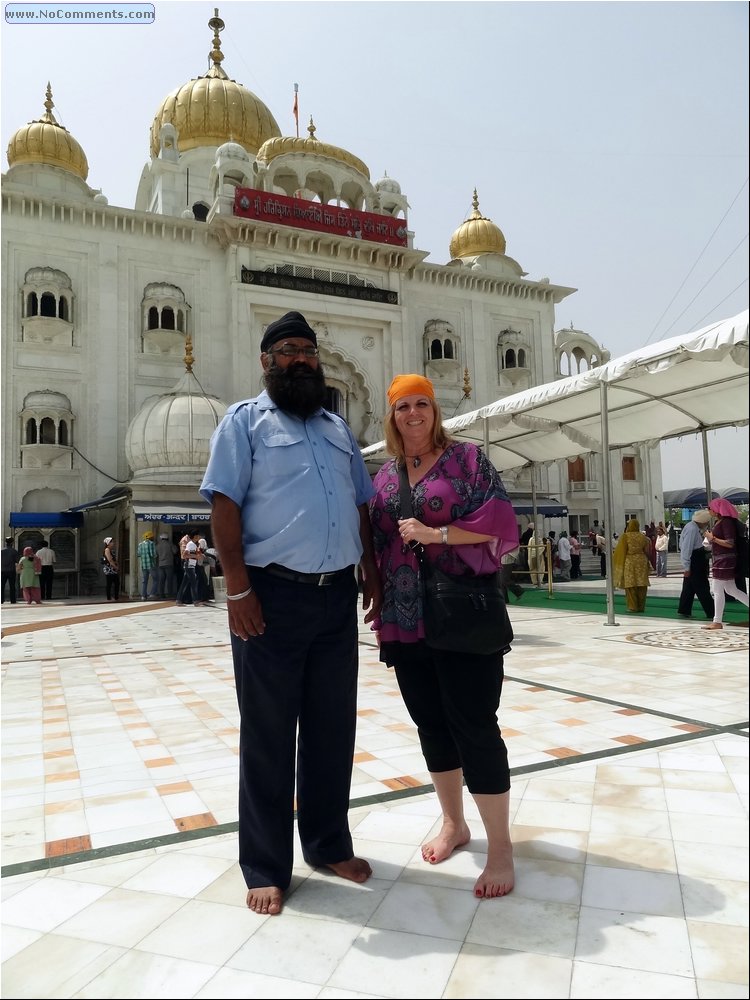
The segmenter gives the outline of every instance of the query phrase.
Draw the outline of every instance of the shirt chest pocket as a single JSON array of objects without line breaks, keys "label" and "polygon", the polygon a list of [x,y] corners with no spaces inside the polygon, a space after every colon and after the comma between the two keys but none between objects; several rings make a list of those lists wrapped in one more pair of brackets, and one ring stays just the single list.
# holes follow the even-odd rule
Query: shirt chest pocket
[{"label": "shirt chest pocket", "polygon": [[262,470],[263,474],[268,477],[287,477],[291,474],[310,465],[310,457],[305,438],[302,433],[291,430],[276,430],[263,435],[260,448],[256,452],[254,458]]},{"label": "shirt chest pocket", "polygon": [[336,426],[325,426],[322,432],[326,445],[327,459],[334,471],[339,475],[351,477],[352,447],[351,438]]}]

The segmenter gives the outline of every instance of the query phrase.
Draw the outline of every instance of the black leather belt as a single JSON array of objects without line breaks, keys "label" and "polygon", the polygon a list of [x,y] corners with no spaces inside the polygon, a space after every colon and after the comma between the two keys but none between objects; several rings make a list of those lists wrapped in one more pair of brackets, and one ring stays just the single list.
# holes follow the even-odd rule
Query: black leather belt
[{"label": "black leather belt", "polygon": [[278,564],[273,563],[261,568],[271,575],[297,583],[319,586],[329,586],[347,577],[353,577],[353,565],[341,570],[325,573],[303,573],[291,570]]}]

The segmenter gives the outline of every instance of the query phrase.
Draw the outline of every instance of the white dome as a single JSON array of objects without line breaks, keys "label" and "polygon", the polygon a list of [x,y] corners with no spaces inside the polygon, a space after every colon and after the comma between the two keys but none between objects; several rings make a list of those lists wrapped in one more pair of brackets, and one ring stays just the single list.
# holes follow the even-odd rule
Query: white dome
[{"label": "white dome", "polygon": [[211,436],[228,408],[219,398],[204,394],[192,372],[188,371],[171,392],[147,399],[129,426],[125,443],[126,455],[135,480],[151,480],[169,484],[191,482],[202,475],[208,462]]},{"label": "white dome", "polygon": [[399,182],[390,177],[386,173],[383,178],[377,181],[375,185],[376,190],[380,192],[386,192],[401,195],[401,188]]},{"label": "white dome", "polygon": [[241,160],[248,163],[250,159],[248,152],[242,146],[237,143],[229,141],[219,146],[216,152],[216,161],[231,159]]}]

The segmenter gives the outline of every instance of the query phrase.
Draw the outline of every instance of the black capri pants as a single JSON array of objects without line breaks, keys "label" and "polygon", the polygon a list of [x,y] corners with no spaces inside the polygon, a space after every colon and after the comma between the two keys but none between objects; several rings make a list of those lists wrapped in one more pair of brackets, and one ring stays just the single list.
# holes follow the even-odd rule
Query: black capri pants
[{"label": "black capri pants", "polygon": [[441,772],[462,769],[468,790],[473,794],[503,794],[511,788],[507,750],[497,720],[504,675],[502,654],[481,655],[435,650],[421,640],[413,644],[399,643],[382,644],[381,659],[394,666],[400,690],[408,711],[418,730],[422,750],[429,772]]}]

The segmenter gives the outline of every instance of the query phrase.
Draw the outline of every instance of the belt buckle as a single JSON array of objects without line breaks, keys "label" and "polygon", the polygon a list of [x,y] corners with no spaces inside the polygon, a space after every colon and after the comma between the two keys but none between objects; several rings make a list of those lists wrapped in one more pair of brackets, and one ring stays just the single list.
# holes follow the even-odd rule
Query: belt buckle
[{"label": "belt buckle", "polygon": [[328,583],[328,578],[333,576],[333,573],[323,573],[319,575],[318,586],[324,586]]}]

